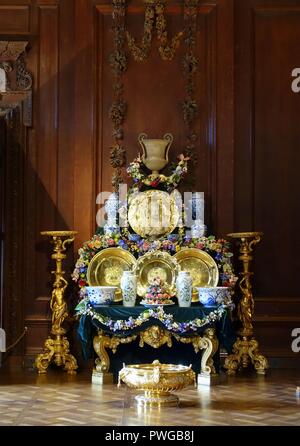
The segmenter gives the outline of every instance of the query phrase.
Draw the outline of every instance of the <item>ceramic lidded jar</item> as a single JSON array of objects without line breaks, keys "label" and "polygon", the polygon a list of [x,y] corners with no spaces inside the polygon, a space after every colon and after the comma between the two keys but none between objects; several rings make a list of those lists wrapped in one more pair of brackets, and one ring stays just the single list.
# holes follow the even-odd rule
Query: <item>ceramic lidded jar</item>
[{"label": "ceramic lidded jar", "polygon": [[127,307],[131,307],[135,306],[137,291],[137,278],[135,273],[131,271],[124,271],[122,276],[121,278],[120,285],[122,293],[123,299],[123,305]]},{"label": "ceramic lidded jar", "polygon": [[189,272],[187,271],[180,271],[177,277],[176,282],[176,291],[178,302],[179,307],[188,307],[191,305],[192,293],[192,278]]}]

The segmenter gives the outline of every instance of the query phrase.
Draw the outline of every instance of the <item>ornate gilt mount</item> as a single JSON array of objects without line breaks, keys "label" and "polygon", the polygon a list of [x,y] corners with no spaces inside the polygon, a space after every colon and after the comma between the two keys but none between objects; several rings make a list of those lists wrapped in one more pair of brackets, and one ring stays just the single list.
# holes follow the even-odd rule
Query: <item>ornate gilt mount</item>
[{"label": "ornate gilt mount", "polygon": [[225,367],[228,375],[234,375],[239,368],[247,368],[251,361],[258,374],[265,374],[268,367],[268,361],[263,355],[259,353],[258,343],[253,336],[253,326],[254,304],[251,279],[254,273],[250,271],[250,265],[253,258],[253,247],[260,241],[263,234],[260,232],[244,232],[240,233],[232,233],[227,236],[239,240],[239,249],[240,253],[239,258],[242,262],[243,266],[243,270],[240,274],[241,278],[239,283],[239,287],[241,292],[241,297],[239,301],[237,310],[238,318],[241,324],[241,328],[238,332],[239,336],[233,347],[233,353],[226,358],[225,363]]},{"label": "ornate gilt mount", "polygon": [[[201,374],[204,375],[209,376],[216,373],[214,365],[213,358],[218,348],[218,342],[214,328],[207,329],[202,336],[198,335],[187,337],[180,336],[172,333],[156,325],[154,325],[140,332],[136,335],[125,337],[111,336],[107,335],[101,330],[99,330],[93,341],[94,350],[98,356],[95,361],[95,367],[93,373],[93,377],[98,375],[99,373],[108,374],[110,367],[110,360],[106,349],[111,349],[113,353],[116,353],[119,344],[130,343],[140,337],[139,345],[141,347],[147,344],[156,349],[164,345],[172,348],[172,336],[178,341],[187,344],[192,344],[196,353],[203,349],[201,361]],[[102,384],[103,380],[98,382]]]},{"label": "ornate gilt mount", "polygon": [[166,343],[168,347],[172,347],[172,341],[170,332],[168,332],[160,327],[155,325],[140,333],[140,339],[139,346],[143,348],[145,343],[156,349],[160,347]]},{"label": "ornate gilt mount", "polygon": [[64,272],[62,269],[62,262],[66,257],[65,252],[68,244],[73,242],[77,232],[73,231],[45,231],[40,234],[51,237],[54,246],[51,258],[56,261],[56,270],[52,272],[55,276],[50,304],[52,312],[52,321],[51,336],[45,341],[44,348],[44,352],[38,355],[35,362],[38,373],[46,373],[51,362],[53,362],[58,366],[63,366],[67,373],[71,374],[75,374],[78,367],[77,362],[74,356],[69,353],[69,343],[67,339],[64,335],[66,331],[63,324],[68,315],[68,309],[64,297],[64,293],[68,283],[64,277]]}]

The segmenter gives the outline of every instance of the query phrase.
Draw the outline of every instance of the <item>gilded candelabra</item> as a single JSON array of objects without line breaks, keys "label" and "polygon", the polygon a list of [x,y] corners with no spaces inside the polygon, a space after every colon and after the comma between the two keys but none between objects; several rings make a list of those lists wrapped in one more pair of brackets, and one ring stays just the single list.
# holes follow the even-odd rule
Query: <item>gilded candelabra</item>
[{"label": "gilded candelabra", "polygon": [[66,331],[62,326],[65,320],[68,316],[68,309],[64,297],[65,290],[67,286],[67,282],[64,276],[65,273],[62,269],[62,262],[66,257],[65,252],[68,244],[73,242],[77,232],[73,231],[43,231],[41,234],[52,238],[52,242],[54,246],[51,258],[56,261],[56,270],[51,273],[55,275],[50,303],[50,307],[52,311],[52,321],[51,334],[45,342],[43,352],[37,356],[35,363],[38,373],[46,373],[49,365],[52,361],[58,366],[63,366],[67,373],[71,374],[75,374],[78,367],[76,359],[69,351],[69,343],[67,339],[64,335]]},{"label": "gilded candelabra", "polygon": [[243,264],[243,270],[240,274],[241,278],[239,284],[242,295],[238,303],[237,312],[238,318],[241,323],[241,328],[238,332],[238,338],[233,347],[233,353],[226,358],[225,363],[225,367],[228,375],[233,375],[239,367],[245,368],[248,367],[250,360],[258,374],[265,374],[268,365],[268,361],[263,355],[259,353],[258,344],[257,340],[253,336],[253,325],[254,303],[251,280],[254,272],[250,272],[250,264],[253,259],[253,247],[260,241],[263,234],[260,232],[244,232],[242,233],[232,233],[227,236],[239,240],[239,250],[240,254],[239,259]]}]

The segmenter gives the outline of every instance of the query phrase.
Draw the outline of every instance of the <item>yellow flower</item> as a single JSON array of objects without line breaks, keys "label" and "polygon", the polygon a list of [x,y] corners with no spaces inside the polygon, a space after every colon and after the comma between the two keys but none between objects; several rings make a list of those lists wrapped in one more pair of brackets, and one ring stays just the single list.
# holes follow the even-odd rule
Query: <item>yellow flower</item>
[{"label": "yellow flower", "polygon": [[181,247],[178,245],[176,245],[176,252],[180,251]]},{"label": "yellow flower", "polygon": [[101,247],[101,241],[100,240],[96,240],[94,243],[94,247],[97,249]]}]

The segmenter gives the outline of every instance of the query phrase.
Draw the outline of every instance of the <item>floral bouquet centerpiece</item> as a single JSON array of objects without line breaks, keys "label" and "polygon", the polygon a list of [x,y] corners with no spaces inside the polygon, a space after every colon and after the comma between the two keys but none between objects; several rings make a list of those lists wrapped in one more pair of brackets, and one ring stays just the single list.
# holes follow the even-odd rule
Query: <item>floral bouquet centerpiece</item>
[{"label": "floral bouquet centerpiece", "polygon": [[169,293],[165,289],[163,280],[159,277],[155,277],[152,281],[152,282],[149,286],[142,302],[141,303],[145,305],[168,305],[173,304],[173,301],[169,298],[171,297]]}]

